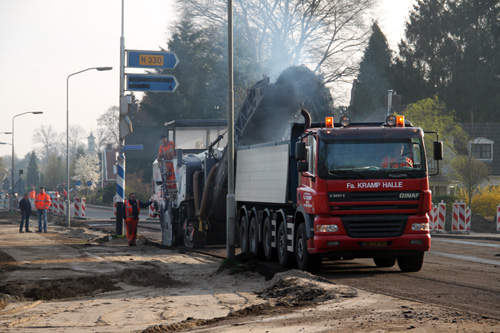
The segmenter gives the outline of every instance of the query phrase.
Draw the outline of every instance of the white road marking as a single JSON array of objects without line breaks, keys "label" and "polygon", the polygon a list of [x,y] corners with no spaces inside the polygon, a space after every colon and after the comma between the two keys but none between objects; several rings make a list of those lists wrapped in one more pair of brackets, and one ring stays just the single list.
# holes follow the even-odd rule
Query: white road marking
[{"label": "white road marking", "polygon": [[500,248],[500,244],[484,243],[475,242],[471,241],[466,241],[456,240],[437,238],[432,238],[432,242],[444,242],[457,244],[470,245],[484,247]]},{"label": "white road marking", "polygon": [[446,257],[454,259],[470,261],[474,262],[487,264],[496,265],[500,266],[500,260],[493,260],[485,259],[477,257],[463,255],[457,254],[452,254],[440,252],[431,251],[432,254],[435,254],[444,257]]}]

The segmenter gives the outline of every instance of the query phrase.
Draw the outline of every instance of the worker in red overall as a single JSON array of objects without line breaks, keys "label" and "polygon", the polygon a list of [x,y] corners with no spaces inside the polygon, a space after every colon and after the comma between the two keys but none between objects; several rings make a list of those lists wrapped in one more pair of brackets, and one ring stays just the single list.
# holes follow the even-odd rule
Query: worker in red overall
[{"label": "worker in red overall", "polygon": [[158,157],[158,161],[164,160],[165,162],[166,173],[167,183],[167,189],[172,190],[176,190],[176,182],[174,166],[172,162],[175,156],[175,147],[173,141],[169,141],[166,136],[162,135],[161,138],[161,144],[159,148]]},{"label": "worker in red overall", "polygon": [[129,246],[136,246],[137,231],[137,227],[139,219],[140,208],[146,208],[154,202],[149,200],[147,203],[143,203],[136,199],[135,193],[130,193],[128,200],[126,200],[123,206],[123,215],[125,222],[127,238]]}]

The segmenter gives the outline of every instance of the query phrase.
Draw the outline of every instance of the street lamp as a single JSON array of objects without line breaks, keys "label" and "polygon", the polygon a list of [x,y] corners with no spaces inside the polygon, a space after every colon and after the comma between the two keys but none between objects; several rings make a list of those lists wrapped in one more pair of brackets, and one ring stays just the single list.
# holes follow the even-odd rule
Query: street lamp
[{"label": "street lamp", "polygon": [[11,173],[11,186],[12,186],[10,202],[10,212],[13,212],[14,208],[14,203],[13,199],[14,195],[14,156],[14,137],[15,139],[14,132],[14,121],[16,117],[28,114],[43,114],[43,112],[41,111],[28,111],[30,112],[26,112],[14,115],[12,118],[12,128],[11,132],[12,136],[12,144],[11,142],[12,148],[12,161],[11,168],[12,166]]},{"label": "street lamp", "polygon": [[67,193],[66,202],[67,208],[66,217],[67,227],[70,227],[70,188],[69,183],[70,185],[69,166],[69,81],[70,77],[90,70],[105,71],[112,70],[112,67],[91,67],[68,75],[67,80],[67,104],[66,139],[66,145],[67,163],[66,174],[67,186],[66,184],[67,189]]}]

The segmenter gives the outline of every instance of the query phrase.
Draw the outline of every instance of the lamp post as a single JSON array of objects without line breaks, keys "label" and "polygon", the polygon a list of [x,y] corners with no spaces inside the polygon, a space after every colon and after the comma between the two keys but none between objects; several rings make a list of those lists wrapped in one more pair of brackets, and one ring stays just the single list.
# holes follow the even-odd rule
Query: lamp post
[{"label": "lamp post", "polygon": [[67,185],[66,183],[67,193],[66,202],[67,208],[66,217],[67,227],[70,227],[70,188],[69,167],[70,169],[69,162],[69,81],[70,77],[90,70],[105,71],[112,70],[112,67],[92,67],[82,70],[78,71],[67,76],[67,101],[66,128],[66,152],[67,156],[66,163],[67,161],[66,175]]},{"label": "lamp post", "polygon": [[30,112],[26,112],[14,115],[12,118],[12,132],[11,130],[12,138],[12,144],[11,142],[12,148],[12,161],[11,168],[12,166],[11,173],[11,183],[12,189],[11,188],[10,208],[10,212],[13,212],[14,206],[13,202],[14,203],[13,199],[14,195],[14,155],[14,141],[15,137],[14,133],[14,121],[16,117],[28,114],[43,114],[43,112],[41,111],[28,111]]}]

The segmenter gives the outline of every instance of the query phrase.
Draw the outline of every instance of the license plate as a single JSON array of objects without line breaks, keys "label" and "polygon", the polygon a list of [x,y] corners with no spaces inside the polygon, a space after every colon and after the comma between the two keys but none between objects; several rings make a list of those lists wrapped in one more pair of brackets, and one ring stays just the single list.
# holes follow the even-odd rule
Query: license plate
[{"label": "license plate", "polygon": [[361,246],[366,247],[386,247],[388,245],[386,241],[368,241],[366,242],[361,242]]}]

